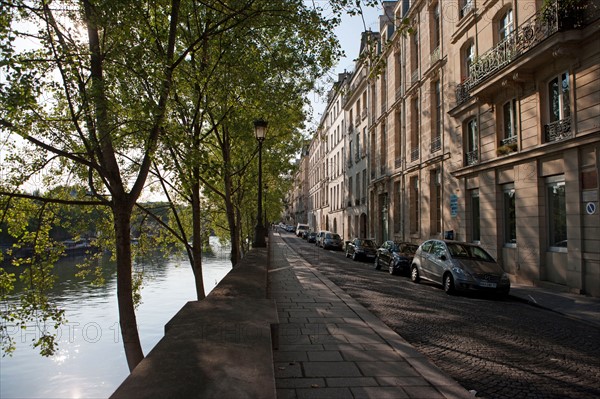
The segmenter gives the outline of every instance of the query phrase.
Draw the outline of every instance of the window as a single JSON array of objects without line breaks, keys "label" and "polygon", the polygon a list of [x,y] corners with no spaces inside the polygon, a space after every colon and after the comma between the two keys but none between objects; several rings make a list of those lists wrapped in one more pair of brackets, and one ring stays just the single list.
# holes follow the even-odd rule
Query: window
[{"label": "window", "polygon": [[352,200],[353,192],[353,178],[351,177],[349,177],[348,182],[348,206],[352,206],[354,205]]},{"label": "window", "polygon": [[461,18],[465,17],[474,7],[474,1],[472,0],[461,0],[460,5],[461,3],[461,8],[459,12]]},{"label": "window", "polygon": [[504,232],[504,240],[506,244],[516,244],[516,196],[514,186],[514,184],[508,184],[503,186],[503,210]]},{"label": "window", "polygon": [[360,142],[360,131],[358,131],[358,133],[356,135],[356,161],[358,161],[360,156],[361,151]]},{"label": "window", "polygon": [[[411,46],[410,52],[411,62],[411,73],[414,75],[418,70],[419,58],[418,60],[419,42],[419,36],[416,30],[411,36],[411,42],[410,40]],[[415,79],[411,79],[411,84],[415,82]]]},{"label": "window", "polygon": [[478,163],[478,133],[477,122],[476,118],[471,118],[466,124],[465,130],[466,154],[466,165],[472,165]]},{"label": "window", "polygon": [[503,138],[500,144],[509,146],[512,145],[516,146],[517,142],[517,102],[515,98],[503,104],[502,111],[503,124],[502,128],[503,134]]},{"label": "window", "polygon": [[545,126],[545,142],[551,142],[561,140],[571,137],[571,132],[570,91],[570,78],[568,72],[564,72],[550,81],[548,85],[549,124]]},{"label": "window", "polygon": [[441,93],[441,88],[440,81],[438,80],[433,83],[432,88],[432,95],[431,104],[432,108],[431,127],[431,154],[441,149],[441,135],[442,125],[441,121],[442,117],[441,106],[442,108]]},{"label": "window", "polygon": [[461,53],[462,59],[462,73],[463,81],[470,77],[470,68],[474,61],[475,55],[475,45],[473,41],[471,41],[466,45],[464,46]]},{"label": "window", "polygon": [[420,227],[419,224],[419,198],[418,179],[417,175],[410,178],[410,229],[411,233],[417,233]]},{"label": "window", "polygon": [[480,223],[480,207],[479,190],[475,189],[471,191],[471,241],[480,241],[481,236]]},{"label": "window", "polygon": [[439,47],[440,43],[440,18],[439,3],[434,6],[434,8],[431,17],[431,47],[432,51]]},{"label": "window", "polygon": [[513,29],[513,14],[512,9],[508,9],[506,13],[502,15],[498,22],[498,35],[499,43],[503,41],[512,33]]},{"label": "window", "polygon": [[441,233],[442,215],[441,186],[441,173],[440,169],[430,170],[430,230],[431,234]]},{"label": "window", "polygon": [[567,227],[566,214],[565,187],[564,175],[549,177],[546,181],[548,230],[549,234],[548,241],[549,247],[560,250],[567,247]]},{"label": "window", "polygon": [[550,122],[556,122],[570,117],[569,79],[569,72],[565,72],[550,81],[548,85],[549,95],[549,102]]},{"label": "window", "polygon": [[416,96],[411,103],[411,161],[416,161],[419,157],[419,100]]}]

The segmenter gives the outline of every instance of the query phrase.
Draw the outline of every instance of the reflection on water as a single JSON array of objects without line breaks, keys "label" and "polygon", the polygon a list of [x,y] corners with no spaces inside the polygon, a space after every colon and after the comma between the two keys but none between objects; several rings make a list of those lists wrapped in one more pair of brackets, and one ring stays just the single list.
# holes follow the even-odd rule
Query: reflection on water
[{"label": "reflection on water", "polygon": [[[32,325],[23,330],[14,329],[10,332],[17,341],[17,348],[12,357],[0,357],[0,398],[97,398],[108,397],[125,378],[129,374],[123,350],[119,328],[116,294],[115,265],[104,259],[106,285],[99,287],[93,287],[73,276],[77,270],[73,259],[66,259],[55,267],[60,278],[53,294],[61,308],[65,309],[68,322],[58,331],[60,342],[57,354],[49,358],[42,358],[36,349],[30,349],[30,342],[40,333],[37,327]],[[168,260],[154,260],[135,265],[144,269],[144,285],[142,291],[142,302],[137,311],[138,326],[144,352],[148,353],[164,334],[164,326],[187,301],[195,300],[194,278],[187,258],[172,258]],[[205,292],[209,293],[231,269],[228,247],[221,248],[216,241],[210,240],[215,252],[203,258]]]}]

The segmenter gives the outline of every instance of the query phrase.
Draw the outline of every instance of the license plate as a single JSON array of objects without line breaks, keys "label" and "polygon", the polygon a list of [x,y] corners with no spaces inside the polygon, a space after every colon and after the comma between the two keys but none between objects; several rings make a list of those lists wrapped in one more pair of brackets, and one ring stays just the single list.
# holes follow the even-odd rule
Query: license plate
[{"label": "license plate", "polygon": [[496,288],[497,286],[497,284],[496,283],[492,283],[485,281],[480,282],[480,284],[481,287],[490,288]]}]

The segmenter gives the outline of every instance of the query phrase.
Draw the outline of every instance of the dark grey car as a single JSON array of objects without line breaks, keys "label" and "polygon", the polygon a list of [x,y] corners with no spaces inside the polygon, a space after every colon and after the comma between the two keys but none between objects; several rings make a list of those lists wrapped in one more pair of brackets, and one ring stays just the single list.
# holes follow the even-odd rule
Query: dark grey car
[{"label": "dark grey car", "polygon": [[375,267],[378,271],[382,266],[387,267],[390,274],[396,274],[403,273],[408,275],[413,258],[414,255],[418,247],[418,245],[407,242],[395,242],[390,240],[383,243],[377,250],[377,256],[375,262]]},{"label": "dark grey car", "polygon": [[370,239],[360,238],[356,238],[346,243],[346,257],[352,257],[352,259],[356,261],[361,259],[366,260],[371,262],[375,259],[377,251],[377,247],[374,241]]},{"label": "dark grey car", "polygon": [[420,245],[413,259],[411,267],[411,281],[418,282],[421,278],[442,284],[446,292],[450,294],[456,291],[473,290],[490,290],[506,296],[510,289],[510,280],[499,264],[481,247],[475,244],[446,240],[429,240]]}]

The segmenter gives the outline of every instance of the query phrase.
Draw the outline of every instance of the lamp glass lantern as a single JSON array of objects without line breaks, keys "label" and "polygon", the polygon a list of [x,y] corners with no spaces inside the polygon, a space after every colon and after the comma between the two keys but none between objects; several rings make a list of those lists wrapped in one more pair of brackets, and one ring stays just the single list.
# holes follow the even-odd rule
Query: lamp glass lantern
[{"label": "lamp glass lantern", "polygon": [[255,131],[255,136],[258,141],[261,142],[265,139],[267,127],[268,123],[261,119],[259,119],[254,121]]}]

